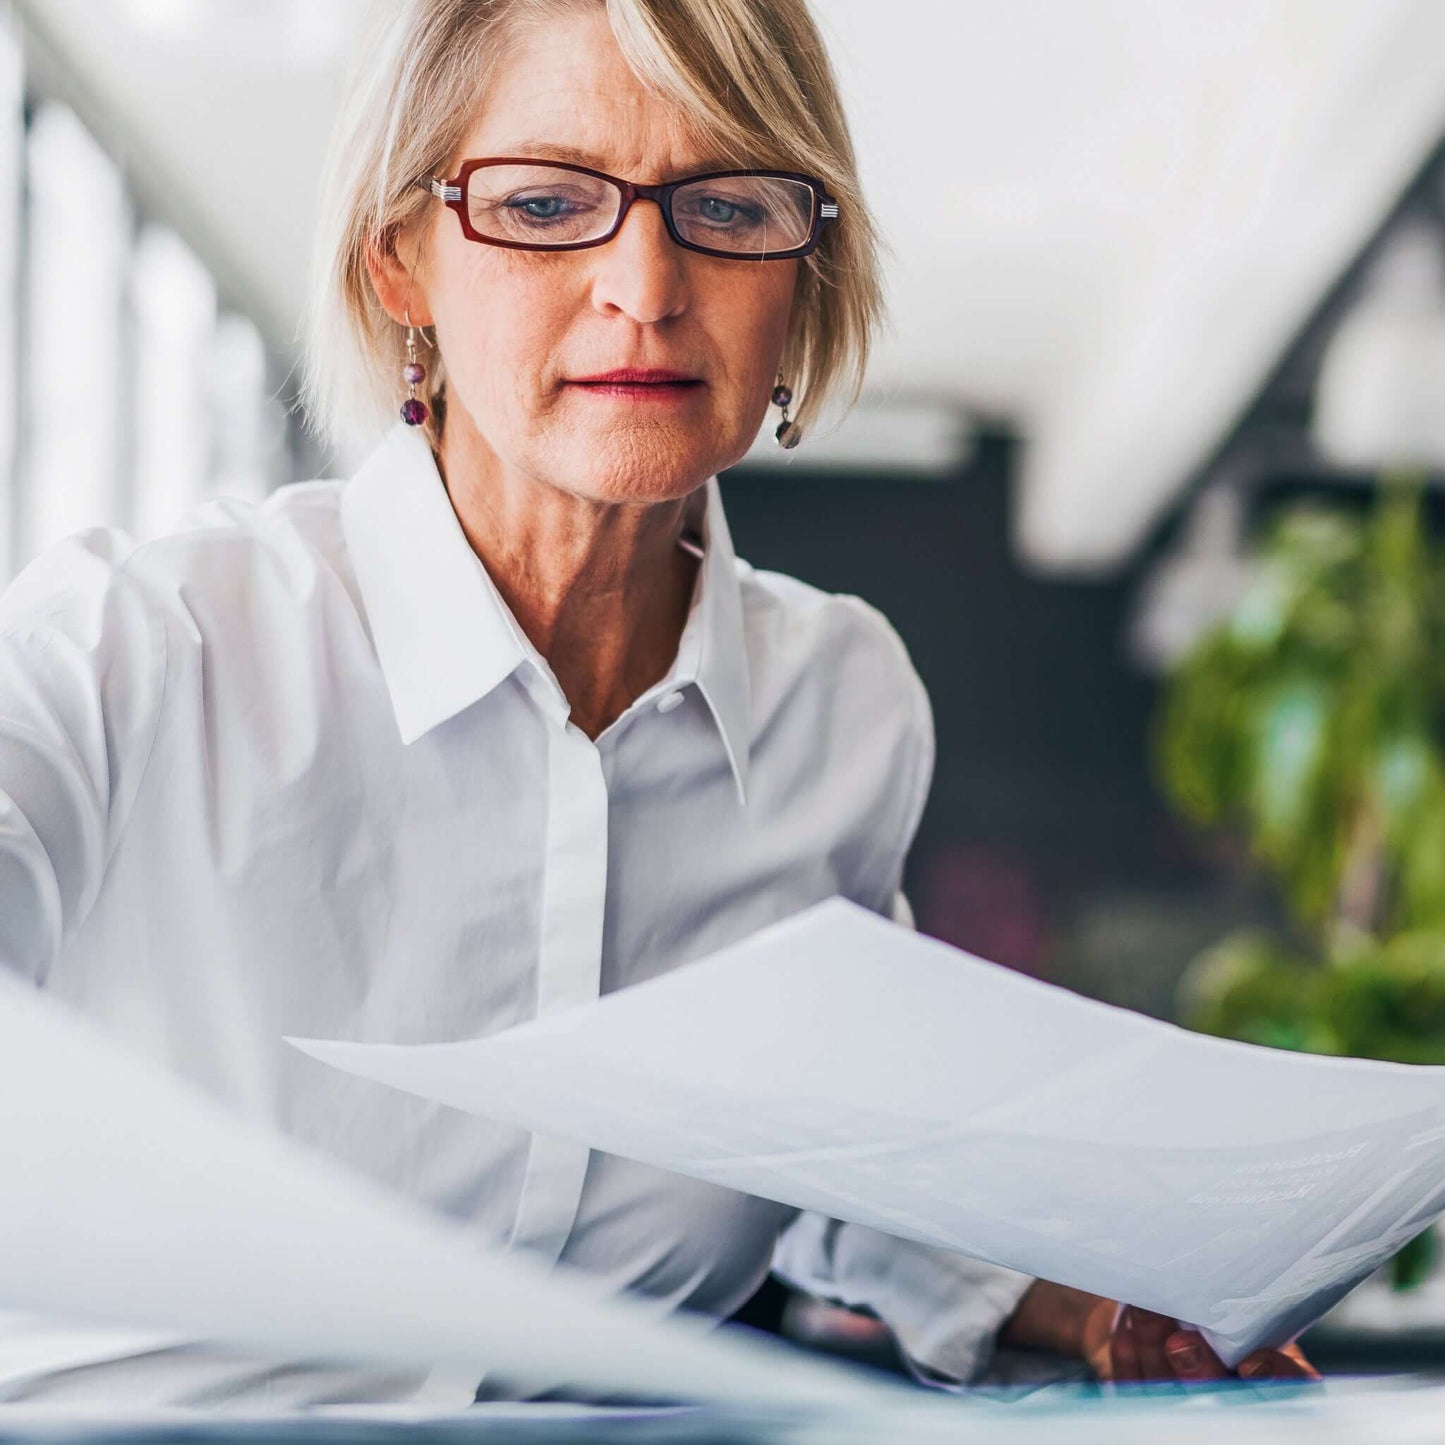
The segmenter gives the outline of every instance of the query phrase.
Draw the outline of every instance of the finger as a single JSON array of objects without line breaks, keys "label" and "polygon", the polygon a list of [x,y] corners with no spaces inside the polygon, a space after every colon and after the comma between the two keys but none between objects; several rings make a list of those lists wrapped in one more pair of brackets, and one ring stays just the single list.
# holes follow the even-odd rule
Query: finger
[{"label": "finger", "polygon": [[[1123,1306],[1113,1302],[1101,1300],[1097,1308],[1097,1315],[1092,1317],[1086,1329],[1086,1353],[1090,1367],[1098,1381],[1109,1384],[1115,1380],[1113,1353],[1113,1336],[1119,1327]],[[1098,1335],[1102,1326],[1103,1330],[1102,1338]]]},{"label": "finger", "polygon": [[1250,1382],[1281,1381],[1317,1381],[1321,1377],[1296,1348],[1285,1350],[1264,1349],[1254,1352],[1243,1360],[1238,1367],[1240,1377]]},{"label": "finger", "polygon": [[1167,1339],[1177,1328],[1173,1320],[1151,1311],[1130,1307],[1126,1312],[1141,1378],[1145,1380],[1174,1382],[1176,1372],[1165,1349]]},{"label": "finger", "polygon": [[1168,1336],[1165,1343],[1166,1352],[1175,1377],[1185,1384],[1202,1383],[1223,1380],[1229,1377],[1229,1372],[1200,1334],[1194,1331],[1176,1330]]},{"label": "finger", "polygon": [[1297,1342],[1293,1342],[1283,1348],[1281,1352],[1300,1367],[1305,1373],[1305,1378],[1315,1380],[1323,1379],[1321,1373],[1307,1359]]},{"label": "finger", "polygon": [[1130,1312],[1126,1309],[1121,1311],[1114,1330],[1110,1338],[1113,1380],[1117,1383],[1138,1383],[1142,1380],[1137,1348],[1130,1325]]}]

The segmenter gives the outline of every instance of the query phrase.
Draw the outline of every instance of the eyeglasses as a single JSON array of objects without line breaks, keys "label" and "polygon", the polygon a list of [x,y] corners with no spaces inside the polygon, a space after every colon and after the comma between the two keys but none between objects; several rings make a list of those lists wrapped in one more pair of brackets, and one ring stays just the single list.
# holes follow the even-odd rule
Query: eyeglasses
[{"label": "eyeglasses", "polygon": [[556,251],[583,249],[604,244],[617,234],[635,200],[652,200],[660,207],[670,238],[681,247],[711,256],[749,260],[777,260],[808,256],[818,245],[825,225],[838,217],[839,207],[816,178],[780,171],[746,170],[712,172],[658,185],[639,185],[583,166],[518,158],[467,160],[452,181],[426,176],[415,182],[454,209],[469,241],[521,250]]}]

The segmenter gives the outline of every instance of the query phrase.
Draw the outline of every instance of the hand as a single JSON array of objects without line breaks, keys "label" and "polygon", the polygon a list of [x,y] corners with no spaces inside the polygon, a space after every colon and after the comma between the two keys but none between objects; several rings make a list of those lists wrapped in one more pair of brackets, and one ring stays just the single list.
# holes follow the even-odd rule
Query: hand
[{"label": "hand", "polygon": [[1278,1381],[1313,1382],[1321,1378],[1295,1345],[1252,1352],[1231,1372],[1197,1332],[1179,1329],[1173,1320],[1155,1313],[1100,1298],[1086,1311],[1080,1351],[1098,1379],[1123,1383],[1163,1381],[1191,1384],[1222,1381],[1236,1376],[1250,1382]]}]

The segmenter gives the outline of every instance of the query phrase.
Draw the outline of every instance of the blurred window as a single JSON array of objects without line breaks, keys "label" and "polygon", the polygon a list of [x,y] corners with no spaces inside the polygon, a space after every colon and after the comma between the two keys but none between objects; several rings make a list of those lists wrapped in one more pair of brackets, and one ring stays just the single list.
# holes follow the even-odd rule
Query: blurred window
[{"label": "blurred window", "polygon": [[71,109],[29,89],[21,33],[0,7],[0,287],[9,301],[0,303],[0,588],[38,551],[91,524],[117,524],[143,540],[169,529],[183,512],[214,494],[257,498],[304,471],[285,388],[289,380],[252,319],[229,307],[205,258],[158,218],[147,216],[119,164]]}]

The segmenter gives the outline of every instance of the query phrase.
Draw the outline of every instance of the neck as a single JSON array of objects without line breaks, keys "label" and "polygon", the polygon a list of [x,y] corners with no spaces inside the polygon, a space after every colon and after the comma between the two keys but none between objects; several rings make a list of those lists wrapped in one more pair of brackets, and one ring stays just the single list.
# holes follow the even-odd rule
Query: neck
[{"label": "neck", "polygon": [[438,460],[460,526],[529,640],[551,667],[571,707],[572,722],[594,739],[644,691],[665,676],[675,657],[692,597],[699,562],[677,543],[701,495],[654,503],[609,503],[582,498],[507,467],[467,427],[447,427]]}]

